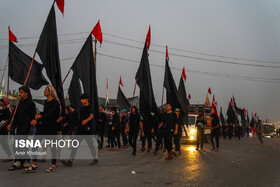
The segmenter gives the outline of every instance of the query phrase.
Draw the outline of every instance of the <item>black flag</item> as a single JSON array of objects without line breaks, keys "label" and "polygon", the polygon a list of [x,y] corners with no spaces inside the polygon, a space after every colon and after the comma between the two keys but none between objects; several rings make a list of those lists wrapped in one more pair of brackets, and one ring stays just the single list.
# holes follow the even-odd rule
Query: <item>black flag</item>
[{"label": "black flag", "polygon": [[51,83],[57,92],[61,105],[63,114],[65,110],[64,94],[63,90],[61,74],[61,70],[59,56],[58,40],[57,36],[56,19],[55,14],[54,5],[53,5],[50,11],[39,39],[36,50],[40,57],[40,58],[44,65],[46,70],[47,76],[48,76]]},{"label": "black flag", "polygon": [[119,85],[117,97],[117,104],[119,105],[120,109],[126,109],[128,112],[130,109],[130,105],[127,99],[121,89]]},{"label": "black flag", "polygon": [[151,115],[157,114],[158,112],[157,106],[155,100],[152,86],[152,82],[151,78],[149,62],[148,58],[147,47],[146,42],[145,42],[141,60],[140,65],[136,74],[135,78],[137,83],[140,88],[140,112],[143,118],[147,118],[145,119],[151,118]]},{"label": "black flag", "polygon": [[74,71],[81,81],[83,86],[84,93],[86,93],[90,96],[89,101],[92,105],[94,110],[94,113],[95,117],[98,116],[99,112],[98,96],[97,91],[96,74],[96,70],[94,66],[93,49],[92,40],[92,36],[90,33],[89,35],[81,50],[78,55],[73,64],[71,68]]},{"label": "black flag", "polygon": [[188,119],[189,105],[189,101],[187,97],[186,90],[184,82],[182,75],[179,83],[178,92],[178,93],[180,104],[182,108],[181,107],[183,114],[184,112],[185,118],[186,119]]},{"label": "black flag", "polygon": [[177,88],[171,72],[167,58],[166,57],[165,71],[164,82],[164,86],[166,89],[167,96],[166,99],[167,103],[171,105],[173,109],[178,108],[182,109],[179,99]]},{"label": "black flag", "polygon": [[228,116],[227,121],[228,125],[230,123],[235,124],[236,120],[236,115],[232,107],[231,103],[230,102],[227,110],[227,116]]},{"label": "black flag", "polygon": [[[32,59],[32,58],[27,55],[16,46],[13,42],[9,41],[9,67],[8,74],[11,79],[16,82],[22,85],[23,85],[27,76]],[[36,90],[40,89],[43,85],[47,85],[49,83],[48,82],[42,74],[43,65],[39,64],[38,62],[34,60],[26,85],[27,86],[35,90]]]},{"label": "black flag", "polygon": [[234,100],[234,105],[235,111],[237,114],[241,116],[241,122],[244,127],[245,123],[245,117],[244,110],[237,107],[235,100],[234,98],[233,102]]},{"label": "black flag", "polygon": [[220,120],[222,124],[225,124],[225,120],[221,109],[220,112]]},{"label": "black flag", "polygon": [[69,91],[68,89],[70,103],[76,107],[77,108],[75,108],[78,112],[81,106],[81,102],[80,97],[82,93],[81,87],[78,76],[74,73],[73,74],[72,79],[70,84]]}]

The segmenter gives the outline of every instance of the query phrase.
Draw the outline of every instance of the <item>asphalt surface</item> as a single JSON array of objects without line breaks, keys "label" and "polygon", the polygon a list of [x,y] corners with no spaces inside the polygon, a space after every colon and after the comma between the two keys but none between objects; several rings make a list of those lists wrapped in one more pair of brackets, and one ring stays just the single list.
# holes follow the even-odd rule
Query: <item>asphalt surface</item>
[{"label": "asphalt surface", "polygon": [[[0,163],[0,186],[84,186],[100,186],[104,187],[109,186],[255,186],[280,186],[280,165],[279,161],[280,155],[280,138],[264,138],[264,145],[260,144],[257,138],[243,138],[240,140],[220,140],[220,151],[210,151],[211,147],[209,143],[205,144],[203,151],[195,151],[195,145],[182,144],[182,155],[172,160],[165,160],[166,153],[160,152],[159,156],[155,156],[151,153],[138,151],[136,156],[131,155],[132,149],[130,148],[119,151],[109,151],[107,147],[99,152],[99,164],[93,167],[88,165],[91,160],[75,160],[73,167],[66,167],[60,163],[57,164],[59,171],[52,173],[45,173],[44,171],[50,164],[50,160],[46,163],[38,163],[38,173],[25,174],[23,170],[13,171],[8,171],[9,166],[13,163]],[[140,141],[137,150],[140,148]]]}]

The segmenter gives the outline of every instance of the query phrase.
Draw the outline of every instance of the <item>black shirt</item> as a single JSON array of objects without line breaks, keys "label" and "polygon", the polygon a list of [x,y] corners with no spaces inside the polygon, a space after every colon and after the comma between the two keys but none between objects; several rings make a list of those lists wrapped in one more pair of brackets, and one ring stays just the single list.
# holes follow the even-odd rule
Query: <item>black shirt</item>
[{"label": "black shirt", "polygon": [[169,131],[174,131],[176,122],[177,121],[177,117],[176,117],[175,113],[171,112],[172,113],[165,113],[163,117],[163,124],[162,128],[163,128]]},{"label": "black shirt", "polygon": [[132,133],[138,133],[140,127],[139,122],[141,121],[140,116],[138,113],[134,114],[131,113],[129,117],[129,132]]},{"label": "black shirt", "polygon": [[[217,127],[215,126],[219,125],[219,121],[218,120],[214,118],[212,121],[212,128]],[[211,131],[215,132],[219,132],[220,130],[220,125],[219,127]]]},{"label": "black shirt", "polygon": [[44,105],[44,109],[42,113],[41,111],[41,118],[37,119],[37,121],[39,124],[37,126],[37,130],[36,134],[41,135],[56,135],[58,130],[58,125],[57,120],[59,117],[60,111],[59,102],[55,99],[53,99],[49,101],[47,100],[45,100]]},{"label": "black shirt", "polygon": [[77,128],[78,128],[77,131],[78,129],[78,134],[91,134],[93,130],[93,120],[88,121],[85,125],[82,125],[82,121],[88,118],[89,118],[90,115],[94,113],[93,112],[91,106],[92,105],[87,105],[89,106],[82,106],[80,110],[80,122]]},{"label": "black shirt", "polygon": [[[97,119],[98,125],[98,127],[101,128],[105,128],[105,124],[107,120],[107,117],[105,113],[103,112],[99,112],[98,120]],[[101,120],[103,121],[98,121],[100,120]]]},{"label": "black shirt", "polygon": [[36,114],[36,109],[35,104],[30,98],[26,98],[28,99],[20,100],[19,102],[16,114],[15,115],[14,122],[13,122],[15,126],[17,129],[17,135],[28,135],[31,127],[30,122],[34,119]]},{"label": "black shirt", "polygon": [[118,114],[116,112],[112,117],[111,115],[110,124],[108,124],[112,126],[110,127],[115,127],[116,130],[118,130],[120,125],[120,118]]},{"label": "black shirt", "polygon": [[182,127],[184,122],[183,118],[184,116],[180,114],[179,117],[175,116],[177,117],[176,120],[176,124],[178,124],[178,132],[182,132]]},{"label": "black shirt", "polygon": [[[0,121],[4,121],[3,122],[10,119],[11,112],[9,112],[11,111],[7,108],[0,110]],[[0,134],[3,135],[8,135],[7,127],[8,123],[7,125],[8,121],[0,130]]]}]

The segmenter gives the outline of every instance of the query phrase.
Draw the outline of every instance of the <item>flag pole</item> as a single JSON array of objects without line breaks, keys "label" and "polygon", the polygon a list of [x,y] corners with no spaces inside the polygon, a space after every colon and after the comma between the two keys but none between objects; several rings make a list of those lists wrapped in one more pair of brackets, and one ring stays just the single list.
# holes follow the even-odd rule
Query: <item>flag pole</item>
[{"label": "flag pole", "polygon": [[71,71],[71,66],[68,72],[63,80],[62,84],[62,86],[69,75]]},{"label": "flag pole", "polygon": [[130,112],[132,108],[135,95],[136,88],[137,82],[137,81],[136,79],[133,93],[133,95],[131,103],[130,110]]},{"label": "flag pole", "polygon": [[95,37],[94,44],[95,44],[94,47],[95,50],[94,55],[94,62],[95,72],[96,70],[96,61],[97,49],[96,44],[97,46],[97,40]]},{"label": "flag pole", "polygon": [[163,107],[164,93],[164,87],[163,85],[162,94],[161,107],[161,112]]}]

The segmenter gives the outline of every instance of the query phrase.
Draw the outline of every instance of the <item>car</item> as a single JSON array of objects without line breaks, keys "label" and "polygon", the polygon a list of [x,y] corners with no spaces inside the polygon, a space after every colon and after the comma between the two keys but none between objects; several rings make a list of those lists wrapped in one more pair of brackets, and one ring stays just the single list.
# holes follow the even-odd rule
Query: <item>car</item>
[{"label": "car", "polygon": [[273,126],[269,123],[264,123],[263,126],[263,136],[270,136],[272,139],[274,137],[275,133],[274,134],[275,130],[274,126]]}]

